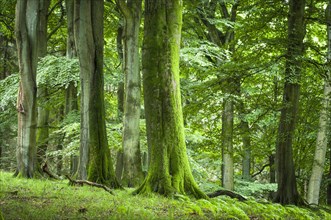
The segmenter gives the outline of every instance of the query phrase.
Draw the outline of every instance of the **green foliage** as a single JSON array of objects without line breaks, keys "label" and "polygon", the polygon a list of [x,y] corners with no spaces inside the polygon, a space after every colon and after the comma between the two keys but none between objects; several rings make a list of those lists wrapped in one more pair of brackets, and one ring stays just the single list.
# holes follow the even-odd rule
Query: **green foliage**
[{"label": "green foliage", "polygon": [[64,120],[60,123],[60,127],[56,130],[51,133],[49,138],[50,142],[54,144],[54,145],[58,144],[59,140],[64,147],[62,150],[48,150],[47,155],[51,158],[55,158],[59,156],[62,156],[62,160],[70,160],[70,156],[74,155],[78,156],[79,149],[80,143],[80,115],[78,111],[73,110],[68,114],[65,116]]},{"label": "green foliage", "polygon": [[277,184],[273,183],[267,183],[251,182],[245,181],[238,179],[236,179],[235,182],[235,188],[238,193],[247,197],[253,197],[256,199],[268,199],[272,198],[270,197],[272,192],[276,192],[277,188]]},{"label": "green foliage", "polygon": [[13,74],[0,81],[0,98],[1,96],[0,103],[0,148],[2,148],[2,153],[0,167],[4,169],[10,170],[14,169],[13,164],[15,164],[14,160],[16,141],[15,137],[17,136],[17,118],[16,103],[19,84],[19,79],[17,74]]},{"label": "green foliage", "polygon": [[79,76],[79,63],[78,59],[69,59],[65,57],[61,56],[57,57],[57,56],[48,55],[40,59],[38,63],[37,78],[38,87],[44,87],[48,88],[57,89],[63,88],[65,89],[70,85],[68,84],[74,83],[75,87],[78,87],[78,83],[80,79]]},{"label": "green foliage", "polygon": [[0,108],[1,112],[6,111],[4,110],[9,109],[11,110],[14,108],[16,108],[16,103],[18,90],[19,84],[19,78],[17,74],[13,74],[9,76],[2,80],[0,80],[0,98],[1,96],[0,104]]}]

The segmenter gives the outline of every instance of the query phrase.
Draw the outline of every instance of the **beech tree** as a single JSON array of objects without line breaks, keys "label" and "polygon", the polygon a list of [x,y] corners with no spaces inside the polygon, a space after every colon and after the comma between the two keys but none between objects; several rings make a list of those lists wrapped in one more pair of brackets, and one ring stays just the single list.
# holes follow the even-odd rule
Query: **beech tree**
[{"label": "beech tree", "polygon": [[37,118],[37,104],[36,100],[37,96],[36,72],[38,57],[38,35],[39,13],[39,1],[29,0],[18,0],[16,6],[15,31],[19,64],[19,72],[20,80],[19,91],[17,100],[18,122],[17,153],[17,169],[15,175],[31,178],[33,177],[36,170],[36,140]]},{"label": "beech tree", "polygon": [[[78,1],[76,0],[66,0],[65,2],[67,18],[67,46],[66,55],[68,59],[72,59],[77,58],[77,48],[75,40],[75,30],[78,23],[74,21],[79,20],[77,9],[78,11],[77,7],[80,6],[74,3]],[[77,95],[77,89],[73,82],[71,82],[66,90],[65,95],[65,114],[69,114],[71,111],[78,110]],[[70,169],[72,174],[75,174],[77,170],[78,166],[78,158],[76,155],[72,155],[71,158]]]},{"label": "beech tree", "polygon": [[[330,127],[330,99],[331,91],[330,70],[328,70],[325,77],[324,87],[323,102],[323,106],[320,113],[319,124],[319,128],[317,136],[315,152],[312,171],[309,182],[307,197],[308,203],[313,204],[319,204],[319,198],[320,190],[325,163],[326,157],[326,153],[329,139],[327,134]],[[327,40],[328,46],[328,52],[327,59],[328,65],[331,61],[331,2],[330,0],[328,6],[326,10]]]},{"label": "beech tree", "polygon": [[[222,183],[223,187],[230,190],[234,190],[234,179],[233,138],[234,116],[234,103],[233,96],[236,92],[236,87],[238,79],[230,73],[227,73],[226,82],[223,91],[225,95],[222,112],[222,133],[221,137],[222,141]],[[217,11],[221,14],[223,19],[230,23],[235,23],[236,19],[239,2],[234,2],[229,9],[227,2],[210,1],[208,2],[203,2],[201,7],[198,6],[197,10],[201,21],[207,29],[208,33],[207,40],[221,48],[222,47],[228,50],[233,54],[235,53],[234,48],[234,26],[228,25],[222,30],[215,25],[212,21],[216,16]],[[212,62],[222,72],[221,63],[218,59]],[[250,164],[250,159],[246,159]],[[250,168],[244,168],[245,171]],[[247,141],[247,134],[246,139]],[[249,169],[248,173],[249,176]]]},{"label": "beech tree", "polygon": [[126,186],[132,187],[141,183],[144,177],[142,170],[140,147],[139,143],[140,139],[139,132],[140,110],[140,89],[141,85],[140,76],[139,41],[139,31],[141,14],[142,2],[141,0],[118,0],[119,7],[124,17],[124,34],[123,39],[124,43],[124,72],[125,76],[124,85],[124,106],[123,129],[123,169],[121,183]]},{"label": "beech tree", "polygon": [[305,0],[289,0],[288,25],[287,48],[285,70],[285,78],[283,98],[277,141],[276,151],[278,176],[277,180],[278,186],[275,201],[284,204],[299,204],[303,202],[298,192],[296,182],[295,169],[293,159],[292,145],[296,122],[299,103],[300,79],[302,68],[303,42],[305,34],[304,16]]},{"label": "beech tree", "polygon": [[114,170],[108,146],[105,122],[104,96],[103,63],[103,20],[104,4],[103,0],[80,0],[80,15],[79,32],[78,51],[80,64],[81,88],[81,135],[80,158],[79,175],[81,179],[87,179],[91,181],[106,184],[115,187],[119,186],[118,182],[115,176]]},{"label": "beech tree", "polygon": [[176,193],[184,194],[188,193],[198,198],[208,198],[198,187],[192,175],[186,152],[180,91],[179,74],[179,52],[181,35],[182,17],[182,0],[162,0],[158,1],[148,0],[145,3],[145,18],[144,31],[143,54],[143,79],[147,134],[147,140],[150,153],[150,164],[148,173],[146,178],[142,185],[135,192],[140,193],[156,192],[165,195],[172,195]]}]

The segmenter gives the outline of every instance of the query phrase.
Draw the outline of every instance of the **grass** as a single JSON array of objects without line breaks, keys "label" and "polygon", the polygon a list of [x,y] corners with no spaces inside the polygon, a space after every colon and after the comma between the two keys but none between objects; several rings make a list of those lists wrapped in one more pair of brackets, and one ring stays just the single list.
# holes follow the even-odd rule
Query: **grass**
[{"label": "grass", "polygon": [[4,172],[0,172],[0,219],[10,220],[11,219],[76,219],[202,219],[252,219],[256,220],[261,219],[331,219],[331,214],[321,210],[315,210],[300,208],[293,206],[284,206],[269,203],[263,204],[250,200],[246,202],[242,202],[226,197],[220,197],[208,200],[195,200],[184,197],[179,197],[176,200],[153,194],[148,196],[135,196],[131,195],[132,189],[122,190],[115,190],[115,195],[111,195],[102,189],[88,186],[69,186],[67,180],[59,181],[53,181],[45,179],[25,179],[12,177],[12,173]]}]

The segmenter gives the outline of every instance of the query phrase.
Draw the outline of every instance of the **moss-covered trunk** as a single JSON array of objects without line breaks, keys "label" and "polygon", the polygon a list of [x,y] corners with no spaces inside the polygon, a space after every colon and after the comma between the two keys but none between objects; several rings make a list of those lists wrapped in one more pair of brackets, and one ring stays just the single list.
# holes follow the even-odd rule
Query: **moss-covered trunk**
[{"label": "moss-covered trunk", "polygon": [[294,134],[297,115],[297,112],[299,105],[300,78],[301,74],[303,49],[303,40],[305,33],[304,16],[305,0],[289,0],[288,35],[288,40],[286,60],[285,79],[283,99],[283,105],[280,118],[276,151],[278,176],[277,180],[278,186],[275,201],[284,204],[299,204],[303,202],[297,190],[295,172],[293,159],[292,146],[293,134]]},{"label": "moss-covered trunk", "polygon": [[143,75],[145,106],[147,133],[147,139],[151,157],[148,174],[143,184],[137,189],[136,193],[143,193],[156,192],[165,195],[171,195],[175,193],[186,194],[191,194],[197,198],[206,198],[206,196],[198,187],[192,175],[186,151],[183,122],[180,92],[179,73],[179,50],[181,34],[182,16],[182,1],[178,0],[162,0],[160,1],[148,0],[145,3],[145,24],[143,50]]},{"label": "moss-covered trunk", "polygon": [[124,45],[124,72],[125,76],[124,85],[124,106],[123,129],[123,160],[124,164],[121,182],[123,186],[133,187],[139,185],[142,181],[144,177],[142,172],[140,146],[139,143],[140,139],[139,135],[140,107],[140,80],[139,37],[139,32],[141,12],[142,2],[141,0],[129,0],[127,1],[119,0],[119,5],[123,15],[124,15],[124,39],[123,37]]},{"label": "moss-covered trunk", "polygon": [[32,178],[36,169],[36,140],[37,118],[37,107],[36,98],[37,92],[36,77],[36,73],[38,54],[38,32],[37,34],[39,19],[39,1],[19,0],[16,6],[15,31],[18,54],[20,83],[17,102],[18,118],[18,128],[17,151],[17,169],[16,174],[25,177]]},{"label": "moss-covered trunk", "polygon": [[80,173],[82,178],[87,170],[87,179],[91,181],[106,184],[115,187],[119,186],[116,179],[108,146],[105,122],[104,95],[103,66],[103,17],[104,5],[103,0],[82,0],[80,3],[80,14],[79,37],[78,43],[79,47],[79,53],[81,81],[81,138]]}]

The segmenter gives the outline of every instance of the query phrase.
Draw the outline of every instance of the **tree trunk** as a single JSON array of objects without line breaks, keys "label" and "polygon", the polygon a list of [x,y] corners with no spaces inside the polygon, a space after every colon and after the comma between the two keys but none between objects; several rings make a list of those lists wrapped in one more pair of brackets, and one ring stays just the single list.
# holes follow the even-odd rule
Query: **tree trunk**
[{"label": "tree trunk", "polygon": [[18,0],[16,7],[15,30],[18,54],[20,81],[19,91],[17,100],[18,120],[17,166],[16,175],[32,178],[36,169],[36,140],[37,118],[37,108],[36,97],[37,93],[36,76],[36,72],[38,57],[38,38],[39,10],[39,1],[27,0]]},{"label": "tree trunk", "polygon": [[139,49],[139,32],[141,12],[142,2],[141,0],[128,0],[127,3],[123,0],[118,0],[120,8],[124,17],[124,72],[125,76],[124,85],[124,106],[123,129],[123,139],[122,143],[123,149],[123,160],[124,164],[121,182],[123,186],[134,187],[141,183],[144,177],[143,175],[141,162],[139,126],[140,118],[140,90],[141,84],[140,80]]},{"label": "tree trunk", "polygon": [[[75,39],[75,19],[79,19],[75,13],[75,0],[66,0],[65,3],[66,7],[67,19],[67,48],[66,55],[68,59],[72,59],[77,57],[77,53]],[[77,95],[77,89],[74,83],[70,83],[68,87],[65,92],[65,114],[68,115],[71,111],[76,110],[78,110]],[[77,155],[75,154],[71,156],[70,168],[70,172],[72,175],[76,174],[78,166],[78,162],[79,160]]]},{"label": "tree trunk", "polygon": [[292,151],[292,144],[299,103],[300,79],[302,64],[301,57],[303,54],[303,40],[305,33],[304,16],[305,0],[289,0],[288,35],[288,42],[286,60],[285,81],[283,99],[283,106],[281,112],[277,141],[276,153],[278,165],[278,180],[277,178],[278,186],[275,201],[284,204],[299,204],[303,202],[297,190],[296,180],[294,166]]},{"label": "tree trunk", "polygon": [[233,102],[230,96],[224,100],[223,108],[222,121],[222,153],[223,161],[222,165],[223,169],[222,182],[223,187],[228,190],[233,190],[234,188],[234,174],[233,153],[233,112],[234,114],[233,107]]},{"label": "tree trunk", "polygon": [[[121,80],[118,82],[117,87],[117,117],[119,122],[123,122],[124,104],[124,83],[121,76],[120,78]],[[123,64],[124,55],[123,54],[123,41],[122,43],[123,35],[123,26],[122,21],[119,21],[119,26],[117,30],[117,35],[116,39],[117,47],[117,51],[120,62]],[[123,150],[121,147],[117,152],[117,156],[115,168],[115,173],[118,180],[120,181],[122,177],[123,169]]]},{"label": "tree trunk", "polygon": [[250,135],[249,126],[248,122],[243,119],[241,119],[241,128],[242,136],[243,148],[244,152],[243,152],[242,171],[242,175],[243,179],[247,181],[251,180],[250,169],[251,171],[251,142]]},{"label": "tree trunk", "polygon": [[309,204],[319,204],[319,196],[321,183],[324,170],[328,138],[327,136],[329,120],[330,95],[331,91],[331,87],[330,83],[327,78],[324,87],[324,92],[323,109],[321,110],[319,122],[319,128],[317,136],[315,153],[313,166],[312,169],[312,173],[310,177],[308,189],[307,200]]},{"label": "tree trunk", "polygon": [[270,174],[270,183],[276,183],[276,175],[275,164],[275,160],[274,156],[275,158],[274,154],[272,154],[269,156],[269,160]]},{"label": "tree trunk", "polygon": [[116,176],[119,181],[122,177],[123,169],[123,152],[121,149],[117,151],[115,171]]},{"label": "tree trunk", "polygon": [[[307,200],[309,204],[319,204],[319,196],[321,183],[324,170],[326,154],[328,143],[328,136],[327,132],[329,131],[330,115],[330,110],[329,112],[330,104],[331,87],[330,76],[331,78],[329,71],[325,79],[324,90],[324,97],[323,102],[322,109],[320,113],[319,128],[317,136],[315,153],[313,166],[312,169],[312,173],[310,177],[308,189]],[[327,59],[329,64],[331,61],[331,6],[330,1],[326,11],[326,18],[328,42],[328,54]]]},{"label": "tree trunk", "polygon": [[[48,124],[49,118],[49,109],[41,104],[38,108],[38,115],[37,122],[38,126],[37,133],[37,150],[38,166],[41,166],[46,160],[46,152],[48,144],[49,132],[49,128]],[[48,9],[50,4],[50,0],[39,0],[40,13],[40,17],[38,29],[38,56],[39,58],[43,57],[47,55],[47,19]],[[45,88],[38,88],[38,99],[47,98],[48,94],[48,90],[45,86]]]},{"label": "tree trunk", "polygon": [[[327,204],[330,205],[331,205],[331,147],[330,150],[330,156],[329,161],[330,159],[329,165],[330,163],[329,168],[328,182],[327,185]],[[331,145],[331,144],[329,145],[330,147]]]},{"label": "tree trunk", "polygon": [[179,50],[181,34],[182,16],[182,1],[178,0],[162,0],[160,1],[148,0],[145,3],[145,15],[143,53],[143,73],[144,91],[147,134],[147,140],[151,156],[148,174],[144,182],[134,193],[145,193],[154,192],[168,196],[177,193],[184,194],[188,193],[197,198],[208,198],[198,187],[193,177],[186,152],[182,110],[180,93],[179,72]]},{"label": "tree trunk", "polygon": [[79,173],[81,179],[87,179],[91,181],[109,185],[113,187],[119,187],[115,174],[108,146],[105,122],[104,95],[103,66],[103,17],[104,5],[103,0],[82,0],[80,3],[80,14],[79,37],[78,46],[79,44],[79,52],[81,83],[81,135],[80,158],[80,169]]},{"label": "tree trunk", "polygon": [[[234,180],[233,145],[233,138],[234,108],[234,104],[231,95],[235,93],[235,89],[234,88],[237,83],[237,78],[230,75],[228,77],[226,88],[224,93],[229,96],[224,99],[223,107],[222,120],[222,183],[225,188],[229,190],[233,190],[234,186]],[[235,22],[236,20],[237,10],[239,2],[235,2],[232,6],[230,12],[227,7],[227,4],[221,1],[211,0],[213,1],[206,1],[202,3],[205,13],[199,8],[198,13],[200,17],[203,24],[207,27],[208,33],[208,40],[218,46],[223,47],[229,50],[233,55],[235,52],[233,44],[234,38],[234,27],[228,27],[224,30],[218,29],[216,25],[209,21],[215,19],[216,11],[219,9],[223,19],[230,20],[228,21]],[[220,62],[218,60],[214,60],[215,66],[220,66]]]},{"label": "tree trunk", "polygon": [[[122,121],[123,119],[124,107],[124,83],[122,79],[122,77],[120,77],[121,79],[119,83],[118,82],[117,93],[117,113],[119,121]],[[123,64],[122,66],[124,67],[123,60],[124,59],[123,50],[123,41],[122,43],[123,37],[123,33],[124,31],[122,21],[119,21],[119,26],[117,30],[117,35],[116,39],[117,47],[117,51],[120,62]]]}]

